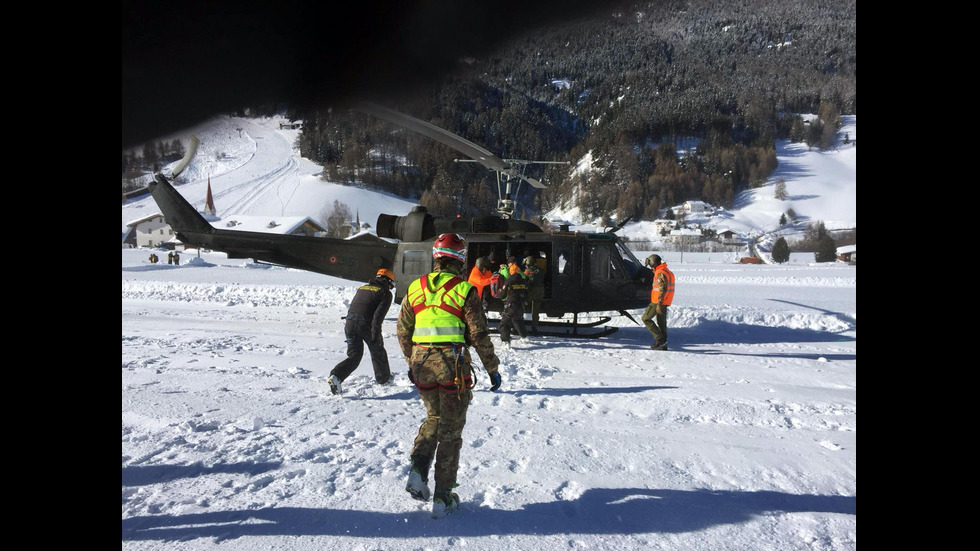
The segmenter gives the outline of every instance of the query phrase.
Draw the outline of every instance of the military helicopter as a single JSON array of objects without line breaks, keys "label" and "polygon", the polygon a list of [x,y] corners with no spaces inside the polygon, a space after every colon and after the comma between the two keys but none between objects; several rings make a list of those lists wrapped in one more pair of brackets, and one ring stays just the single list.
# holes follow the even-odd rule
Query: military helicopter
[{"label": "military helicopter", "polygon": [[[637,323],[628,310],[644,308],[649,302],[652,271],[635,257],[616,232],[625,222],[603,233],[572,231],[564,224],[556,231],[546,230],[533,223],[515,218],[515,194],[524,182],[538,189],[546,187],[539,181],[524,174],[528,165],[552,162],[500,158],[481,146],[427,122],[378,105],[361,102],[354,108],[431,138],[457,150],[468,157],[457,162],[476,162],[497,173],[499,197],[497,215],[466,218],[448,218],[433,214],[420,204],[405,216],[380,214],[375,227],[377,235],[363,234],[348,239],[274,234],[215,228],[171,185],[196,154],[196,140],[192,140],[185,157],[173,168],[169,178],[158,171],[148,189],[179,240],[186,245],[223,252],[230,258],[249,258],[259,262],[306,270],[360,282],[374,276],[379,268],[390,268],[396,276],[395,302],[400,303],[412,281],[433,269],[432,245],[440,233],[457,233],[467,241],[467,264],[463,277],[468,275],[478,257],[488,257],[493,265],[513,256],[523,260],[529,253],[544,270],[545,294],[539,311],[548,318],[561,318],[570,313],[573,319],[540,320],[537,333],[573,337],[604,337],[618,330],[615,326],[602,326],[612,320],[606,312],[617,312]],[[497,298],[488,299],[489,313],[503,311],[503,305]],[[597,319],[579,322],[579,314],[604,313]],[[499,318],[488,315],[492,328]]]}]

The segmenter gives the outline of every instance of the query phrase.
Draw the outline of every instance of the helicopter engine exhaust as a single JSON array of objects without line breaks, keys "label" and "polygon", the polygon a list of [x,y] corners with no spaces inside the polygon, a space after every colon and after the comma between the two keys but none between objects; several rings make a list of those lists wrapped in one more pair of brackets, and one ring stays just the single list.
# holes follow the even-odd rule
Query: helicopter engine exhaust
[{"label": "helicopter engine exhaust", "polygon": [[426,211],[424,206],[415,206],[410,213],[404,216],[396,216],[383,213],[379,215],[376,226],[376,230],[379,237],[399,239],[404,242],[419,242],[434,238],[438,235],[435,228],[434,217]]}]

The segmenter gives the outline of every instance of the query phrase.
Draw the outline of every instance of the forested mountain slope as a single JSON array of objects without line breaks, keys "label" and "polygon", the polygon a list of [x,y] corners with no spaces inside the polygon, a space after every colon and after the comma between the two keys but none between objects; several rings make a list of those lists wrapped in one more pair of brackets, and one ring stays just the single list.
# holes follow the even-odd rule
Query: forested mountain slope
[{"label": "forested mountain slope", "polygon": [[[530,214],[574,202],[586,213],[653,220],[664,207],[692,198],[730,207],[736,192],[762,184],[775,167],[774,139],[789,138],[819,147],[831,144],[842,114],[856,114],[856,3],[852,0],[743,0],[723,3],[694,0],[685,2],[640,2],[625,10],[532,32],[514,39],[487,56],[461,59],[457,70],[419,96],[407,100],[393,95],[379,99],[467,138],[506,158],[577,161],[591,150],[594,170],[574,179],[568,167],[556,166],[536,175],[546,180],[550,189],[531,196],[525,207]],[[423,203],[442,211],[485,213],[495,196],[475,190],[491,189],[491,175],[477,167],[451,166],[458,154],[420,137],[391,132],[392,127],[366,116],[338,110],[295,115],[305,119],[301,150],[314,161],[338,168],[331,177],[351,177],[365,165],[381,169],[362,177],[394,192],[424,198]],[[368,162],[371,150],[403,153],[412,169]],[[813,124],[805,124],[797,113],[819,113]]]},{"label": "forested mountain slope", "polygon": [[[834,143],[841,114],[856,114],[856,0],[669,0],[617,3],[606,12],[527,30],[488,52],[460,58],[453,72],[423,87],[397,88],[370,98],[423,119],[481,145],[503,158],[578,162],[590,158],[589,170],[575,170],[563,165],[539,165],[534,176],[549,185],[547,189],[522,194],[519,214],[530,219],[551,209],[577,207],[587,216],[653,221],[665,208],[693,198],[729,208],[739,192],[764,184],[776,167],[775,139],[790,139],[820,148]],[[453,163],[460,153],[339,104],[317,109],[287,104],[290,117],[304,121],[299,145],[303,156],[325,166],[324,177],[336,181],[355,181],[419,201],[437,213],[471,215],[492,212],[497,197],[494,174],[474,164]],[[284,106],[278,102],[242,107],[253,115],[271,114]],[[818,118],[805,122],[800,113],[818,114]]]}]

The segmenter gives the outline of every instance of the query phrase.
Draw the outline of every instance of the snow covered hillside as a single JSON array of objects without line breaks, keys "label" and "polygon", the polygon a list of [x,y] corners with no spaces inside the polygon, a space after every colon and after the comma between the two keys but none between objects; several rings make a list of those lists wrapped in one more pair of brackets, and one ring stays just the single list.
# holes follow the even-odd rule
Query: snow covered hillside
[{"label": "snow covered hillside", "polygon": [[[179,190],[194,205],[203,211],[207,184],[210,179],[218,217],[236,215],[307,216],[323,222],[336,201],[346,204],[354,215],[373,226],[379,213],[403,215],[410,211],[415,202],[354,186],[328,182],[319,178],[323,168],[301,157],[295,145],[299,130],[282,127],[288,121],[280,117],[253,119],[219,117],[165,140],[180,139],[186,143],[191,135],[197,135],[201,142],[197,156],[178,180]],[[806,145],[782,141],[777,143],[778,168],[771,176],[767,185],[740,193],[732,209],[713,211],[710,215],[689,217],[687,223],[721,231],[729,229],[742,236],[755,239],[766,252],[781,234],[790,240],[801,237],[807,224],[820,220],[830,230],[856,228],[856,116],[844,116],[837,148],[826,151],[809,150]],[[128,223],[159,211],[151,197],[146,196],[123,202],[122,231],[126,233]],[[661,238],[652,221],[629,222],[618,233],[633,240],[659,242]],[[582,220],[576,209],[546,213],[549,219],[571,221],[575,230],[592,231],[597,228],[595,220]],[[780,216],[791,209],[797,214],[798,224],[779,225]],[[775,199],[776,182],[781,179],[786,182],[787,200]]]}]

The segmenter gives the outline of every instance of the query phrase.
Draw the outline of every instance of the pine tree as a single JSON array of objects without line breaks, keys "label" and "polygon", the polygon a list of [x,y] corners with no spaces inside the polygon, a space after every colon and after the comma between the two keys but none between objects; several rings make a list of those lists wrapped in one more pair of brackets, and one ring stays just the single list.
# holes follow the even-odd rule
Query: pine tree
[{"label": "pine tree", "polygon": [[815,258],[816,262],[832,262],[836,260],[836,248],[837,248],[835,240],[828,235],[819,238],[817,242],[817,250],[815,254]]},{"label": "pine tree", "polygon": [[774,244],[771,255],[773,260],[774,261],[781,264],[787,262],[790,256],[790,249],[784,237],[779,237]]}]

